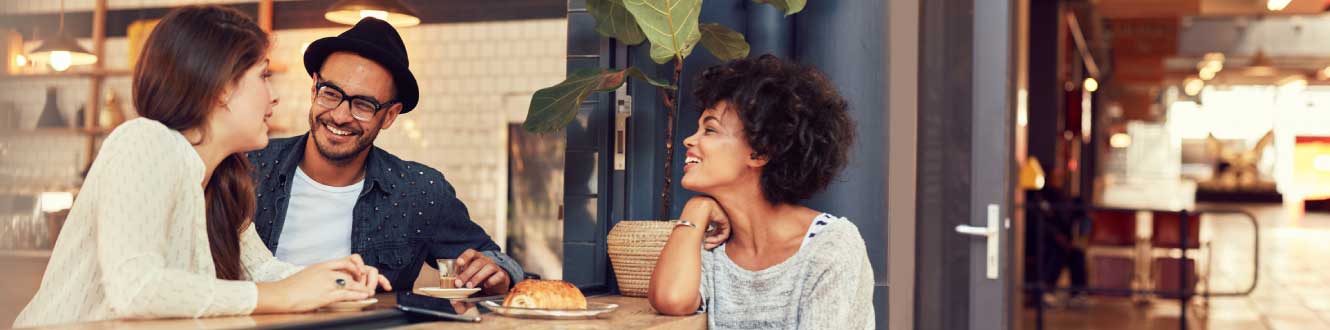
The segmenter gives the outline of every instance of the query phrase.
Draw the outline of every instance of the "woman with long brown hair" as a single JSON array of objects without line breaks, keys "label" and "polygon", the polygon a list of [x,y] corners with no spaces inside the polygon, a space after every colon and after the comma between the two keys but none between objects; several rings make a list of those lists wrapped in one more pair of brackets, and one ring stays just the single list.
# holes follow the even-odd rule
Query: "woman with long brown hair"
[{"label": "woman with long brown hair", "polygon": [[37,294],[15,321],[15,327],[126,318],[195,317],[313,310],[334,302],[368,298],[379,284],[389,289],[388,281],[354,255],[302,268],[277,261],[257,235],[250,221],[255,209],[255,190],[243,152],[264,147],[267,143],[267,121],[277,100],[268,81],[269,36],[242,12],[218,6],[192,6],[171,11],[152,32],[134,71],[133,101],[142,118],[124,123],[107,137],[91,169],[58,240]]}]

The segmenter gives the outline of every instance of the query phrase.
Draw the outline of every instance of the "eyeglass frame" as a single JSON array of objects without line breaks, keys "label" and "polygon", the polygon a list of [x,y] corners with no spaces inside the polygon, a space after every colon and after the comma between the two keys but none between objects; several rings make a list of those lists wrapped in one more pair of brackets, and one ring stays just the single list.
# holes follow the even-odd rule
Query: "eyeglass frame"
[{"label": "eyeglass frame", "polygon": [[[373,97],[362,95],[349,95],[337,85],[323,79],[320,73],[314,86],[314,98],[313,103],[327,110],[334,110],[338,108],[349,100],[359,100],[367,102],[374,107],[369,117],[363,118],[357,115],[353,103],[348,106],[348,110],[353,118],[359,121],[366,122],[370,120],[380,111],[395,104],[400,104],[401,100],[392,99],[383,103],[378,103]],[[322,97],[319,91],[326,87],[330,88],[343,96],[334,107],[327,107],[320,104],[318,100]]]}]

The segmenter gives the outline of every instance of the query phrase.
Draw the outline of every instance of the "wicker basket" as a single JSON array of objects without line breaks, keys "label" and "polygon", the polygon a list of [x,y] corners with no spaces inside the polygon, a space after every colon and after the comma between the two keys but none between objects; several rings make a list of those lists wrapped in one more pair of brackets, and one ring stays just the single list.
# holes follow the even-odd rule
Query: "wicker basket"
[{"label": "wicker basket", "polygon": [[625,296],[646,297],[650,278],[661,251],[665,245],[674,226],[673,222],[663,221],[620,221],[610,232],[607,238],[608,251],[621,293]]}]

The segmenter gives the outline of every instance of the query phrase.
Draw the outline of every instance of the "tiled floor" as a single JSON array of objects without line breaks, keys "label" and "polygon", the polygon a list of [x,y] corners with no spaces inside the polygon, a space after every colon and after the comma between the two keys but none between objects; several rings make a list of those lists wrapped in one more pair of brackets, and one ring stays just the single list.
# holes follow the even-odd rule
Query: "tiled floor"
[{"label": "tiled floor", "polygon": [[[1194,302],[1189,310],[1190,329],[1226,330],[1230,329],[1265,330],[1330,329],[1330,213],[1310,213],[1299,219],[1288,216],[1280,205],[1211,205],[1199,205],[1200,209],[1212,208],[1241,209],[1255,214],[1261,227],[1260,271],[1256,289],[1249,296],[1216,298]],[[1045,329],[1070,330],[1122,330],[1178,329],[1179,304],[1175,301],[1149,299],[1091,298],[1085,308],[1054,308],[1046,312]],[[1251,226],[1232,215],[1206,217],[1201,236],[1211,243],[1212,255],[1210,283],[1213,291],[1237,291],[1251,279]],[[1022,328],[1035,329],[1034,311],[1025,311]]]}]

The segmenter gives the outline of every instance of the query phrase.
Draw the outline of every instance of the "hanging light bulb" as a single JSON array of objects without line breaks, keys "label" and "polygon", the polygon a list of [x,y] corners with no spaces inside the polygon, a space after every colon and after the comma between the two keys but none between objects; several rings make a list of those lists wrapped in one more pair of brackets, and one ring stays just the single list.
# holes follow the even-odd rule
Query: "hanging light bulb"
[{"label": "hanging light bulb", "polygon": [[86,65],[96,63],[98,59],[97,56],[88,51],[78,44],[77,40],[64,33],[64,8],[62,0],[60,10],[60,20],[58,33],[54,37],[43,40],[41,45],[30,53],[30,60],[47,62],[55,71],[64,71],[74,65]]},{"label": "hanging light bulb", "polygon": [[1083,87],[1085,91],[1090,92],[1096,92],[1099,87],[1099,83],[1095,78],[1091,77],[1086,77],[1083,83]]},{"label": "hanging light bulb", "polygon": [[397,0],[342,0],[333,4],[325,13],[324,17],[329,21],[349,25],[353,25],[367,17],[373,17],[387,22],[394,27],[406,27],[420,24],[419,16],[414,10]]},{"label": "hanging light bulb", "polygon": [[72,64],[72,57],[70,52],[66,51],[53,51],[50,55],[49,60],[49,64],[54,70],[62,72],[68,69]]},{"label": "hanging light bulb", "polygon": [[368,17],[373,17],[382,20],[387,20],[390,14],[386,11],[380,10],[360,10],[359,13],[361,19]]}]

